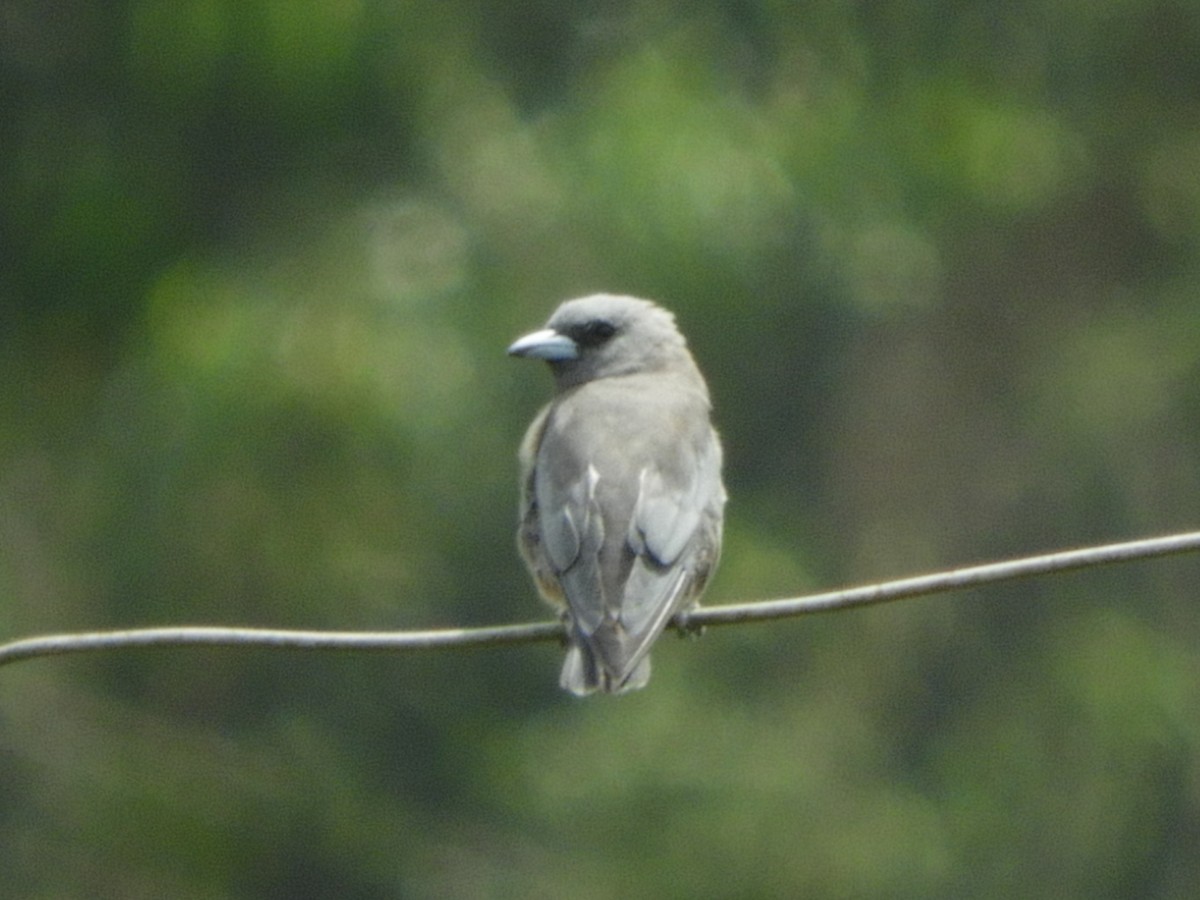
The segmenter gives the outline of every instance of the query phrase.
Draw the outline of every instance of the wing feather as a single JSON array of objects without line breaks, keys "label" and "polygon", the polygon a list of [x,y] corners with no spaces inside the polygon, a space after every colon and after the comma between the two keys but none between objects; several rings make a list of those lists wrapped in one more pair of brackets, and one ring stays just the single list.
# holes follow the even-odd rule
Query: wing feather
[{"label": "wing feather", "polygon": [[[697,598],[719,554],[721,514],[725,496],[720,477],[720,442],[708,422],[706,396],[647,394],[638,381],[613,379],[584,385],[554,402],[542,419],[532,454],[525,531],[536,532],[536,556],[566,601],[572,644],[562,675],[563,686],[578,694],[601,688],[616,693],[641,686],[649,676],[649,650],[672,616]],[[641,406],[645,415],[630,418],[629,409]]]}]

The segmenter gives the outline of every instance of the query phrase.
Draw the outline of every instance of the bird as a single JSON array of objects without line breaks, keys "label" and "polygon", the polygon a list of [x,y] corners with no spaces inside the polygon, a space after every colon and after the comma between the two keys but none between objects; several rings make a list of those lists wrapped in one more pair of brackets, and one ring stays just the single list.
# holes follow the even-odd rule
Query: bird
[{"label": "bird", "polygon": [[521,337],[508,347],[508,355],[547,361],[555,382],[554,398],[536,415],[519,448],[520,490],[517,539],[519,551],[543,599],[558,610],[566,627],[566,653],[559,685],[574,695],[620,694],[644,687],[650,676],[650,648],[674,616],[696,607],[717,566],[721,549],[726,491],[722,480],[723,448],[712,422],[709,389],[669,311],[649,300],[600,292],[561,303],[541,329]]}]

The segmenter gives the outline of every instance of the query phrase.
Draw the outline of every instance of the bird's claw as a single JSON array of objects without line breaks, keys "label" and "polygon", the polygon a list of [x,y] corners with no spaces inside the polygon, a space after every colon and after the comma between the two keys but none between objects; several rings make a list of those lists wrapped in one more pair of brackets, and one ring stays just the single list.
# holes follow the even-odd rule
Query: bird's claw
[{"label": "bird's claw", "polygon": [[690,613],[685,611],[681,611],[674,616],[673,626],[680,638],[690,638],[694,639],[702,636],[705,630],[704,625],[692,621]]}]

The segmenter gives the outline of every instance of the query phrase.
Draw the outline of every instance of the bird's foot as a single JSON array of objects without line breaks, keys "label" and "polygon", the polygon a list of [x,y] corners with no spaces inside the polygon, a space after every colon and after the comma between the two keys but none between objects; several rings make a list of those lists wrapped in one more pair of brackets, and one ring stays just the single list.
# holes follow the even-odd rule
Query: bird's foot
[{"label": "bird's foot", "polygon": [[678,635],[682,638],[690,638],[694,639],[703,635],[705,629],[703,625],[699,623],[692,623],[691,618],[690,611],[681,611],[675,615],[672,624]]},{"label": "bird's foot", "polygon": [[563,648],[569,648],[571,645],[571,639],[573,627],[572,618],[567,610],[562,610],[559,615],[559,620],[563,627],[563,631],[558,641]]}]

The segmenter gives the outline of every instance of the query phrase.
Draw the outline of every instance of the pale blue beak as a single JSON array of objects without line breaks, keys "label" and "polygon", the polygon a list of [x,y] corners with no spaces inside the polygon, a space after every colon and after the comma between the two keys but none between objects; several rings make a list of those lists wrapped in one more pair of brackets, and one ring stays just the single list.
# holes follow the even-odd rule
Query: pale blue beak
[{"label": "pale blue beak", "polygon": [[552,329],[544,329],[521,337],[507,349],[507,354],[514,356],[541,359],[552,362],[578,359],[579,347],[572,339]]}]

